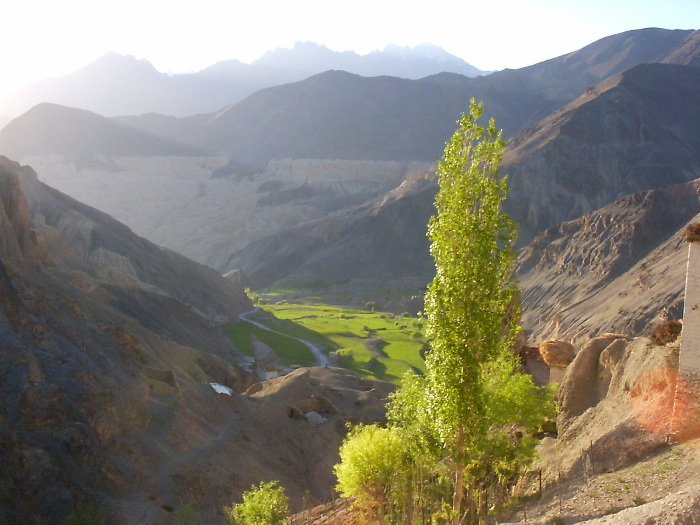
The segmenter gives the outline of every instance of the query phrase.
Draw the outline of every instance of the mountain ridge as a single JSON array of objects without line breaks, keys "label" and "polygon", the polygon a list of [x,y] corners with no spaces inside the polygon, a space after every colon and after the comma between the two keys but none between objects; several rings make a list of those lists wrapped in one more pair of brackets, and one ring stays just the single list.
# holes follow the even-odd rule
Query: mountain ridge
[{"label": "mountain ridge", "polygon": [[335,52],[317,44],[298,42],[293,48],[270,51],[248,65],[236,60],[221,61],[195,73],[183,73],[171,75],[159,72],[148,60],[109,52],[71,74],[60,77],[41,80],[23,88],[0,103],[0,113],[15,116],[42,102],[50,102],[89,110],[105,116],[134,115],[153,112],[180,117],[213,111],[239,101],[258,90],[268,87],[297,81],[329,69],[346,69],[368,76],[389,74],[409,78],[418,78],[439,72],[443,69],[476,76],[484,73],[456,57],[445,52],[434,52],[433,57],[409,48],[401,57],[382,51],[376,51],[368,55],[358,55],[353,52]]}]

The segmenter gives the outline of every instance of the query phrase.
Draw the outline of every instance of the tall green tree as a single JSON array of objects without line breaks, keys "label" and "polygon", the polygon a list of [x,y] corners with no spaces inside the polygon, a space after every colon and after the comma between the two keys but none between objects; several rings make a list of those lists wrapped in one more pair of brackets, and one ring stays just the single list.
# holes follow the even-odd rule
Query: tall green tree
[{"label": "tall green tree", "polygon": [[[497,499],[533,458],[536,440],[531,437],[554,412],[552,390],[536,388],[530,376],[522,373],[513,350],[520,316],[518,288],[514,277],[516,225],[501,209],[508,191],[506,179],[498,170],[505,144],[492,119],[485,128],[477,122],[483,113],[482,105],[471,101],[470,112],[461,116],[458,129],[447,145],[438,172],[439,191],[436,197],[436,215],[430,220],[428,233],[437,273],[428,290],[425,303],[426,331],[430,341],[425,377],[407,376],[389,402],[388,410],[389,428],[365,427],[349,435],[341,450],[341,465],[336,467],[341,493],[373,504],[371,508],[380,512],[374,516],[398,518],[391,522],[412,523],[425,522],[426,517],[437,523],[464,521],[463,498],[466,493],[471,516],[484,516],[487,492]],[[387,474],[396,468],[402,469],[402,477]]]},{"label": "tall green tree", "polygon": [[519,315],[516,284],[513,275],[516,258],[514,247],[517,231],[516,225],[501,208],[508,191],[506,178],[498,173],[505,144],[492,119],[485,128],[477,122],[483,112],[483,106],[472,99],[469,112],[461,115],[458,129],[447,144],[438,171],[439,190],[435,200],[436,212],[429,223],[428,234],[437,274],[429,287],[425,300],[426,332],[431,341],[431,349],[426,360],[430,404],[437,430],[444,444],[451,448],[451,456],[454,462],[455,484],[453,503],[454,523],[460,522],[466,460],[481,443],[489,428],[486,411],[481,375],[484,364],[496,358],[512,347],[518,328]]}]

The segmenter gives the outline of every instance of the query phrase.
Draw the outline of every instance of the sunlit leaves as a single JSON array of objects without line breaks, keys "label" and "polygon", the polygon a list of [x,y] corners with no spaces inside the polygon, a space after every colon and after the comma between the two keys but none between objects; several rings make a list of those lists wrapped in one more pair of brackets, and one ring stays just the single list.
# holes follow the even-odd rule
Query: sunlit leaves
[{"label": "sunlit leaves", "polygon": [[223,509],[227,520],[230,525],[281,525],[286,522],[289,513],[288,500],[283,488],[276,481],[262,482],[244,493],[242,502]]}]

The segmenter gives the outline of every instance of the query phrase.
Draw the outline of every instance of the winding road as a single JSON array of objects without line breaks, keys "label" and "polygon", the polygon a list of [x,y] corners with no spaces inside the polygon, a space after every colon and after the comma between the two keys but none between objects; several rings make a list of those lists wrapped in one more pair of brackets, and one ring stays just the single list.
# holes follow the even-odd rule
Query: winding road
[{"label": "winding road", "polygon": [[323,367],[328,366],[328,360],[327,356],[323,354],[319,346],[306,340],[290,336],[272,329],[257,321],[250,319],[251,316],[263,310],[257,306],[252,310],[239,314],[239,319],[252,324],[255,326],[268,331],[282,335],[299,341],[308,347],[315,357],[317,366]]}]

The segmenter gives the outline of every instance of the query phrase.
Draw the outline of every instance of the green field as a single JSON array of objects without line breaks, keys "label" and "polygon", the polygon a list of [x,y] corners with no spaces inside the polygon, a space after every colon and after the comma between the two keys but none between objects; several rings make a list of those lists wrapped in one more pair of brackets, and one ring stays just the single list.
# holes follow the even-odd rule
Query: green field
[{"label": "green field", "polygon": [[295,339],[266,330],[244,321],[238,321],[236,323],[224,326],[224,329],[231,340],[237,347],[248,355],[252,355],[249,342],[251,336],[254,336],[264,343],[273,348],[280,357],[282,364],[287,365],[292,365],[296,364],[304,366],[313,366],[317,361],[307,346]]},{"label": "green field", "polygon": [[424,362],[419,352],[425,344],[422,334],[420,320],[414,317],[403,316],[397,317],[387,314],[320,304],[281,304],[265,305],[265,310],[273,314],[278,320],[258,320],[278,331],[313,342],[323,347],[325,352],[338,351],[340,356],[339,365],[357,372],[366,377],[372,377],[388,381],[397,382],[408,371],[420,373],[424,372]]}]

